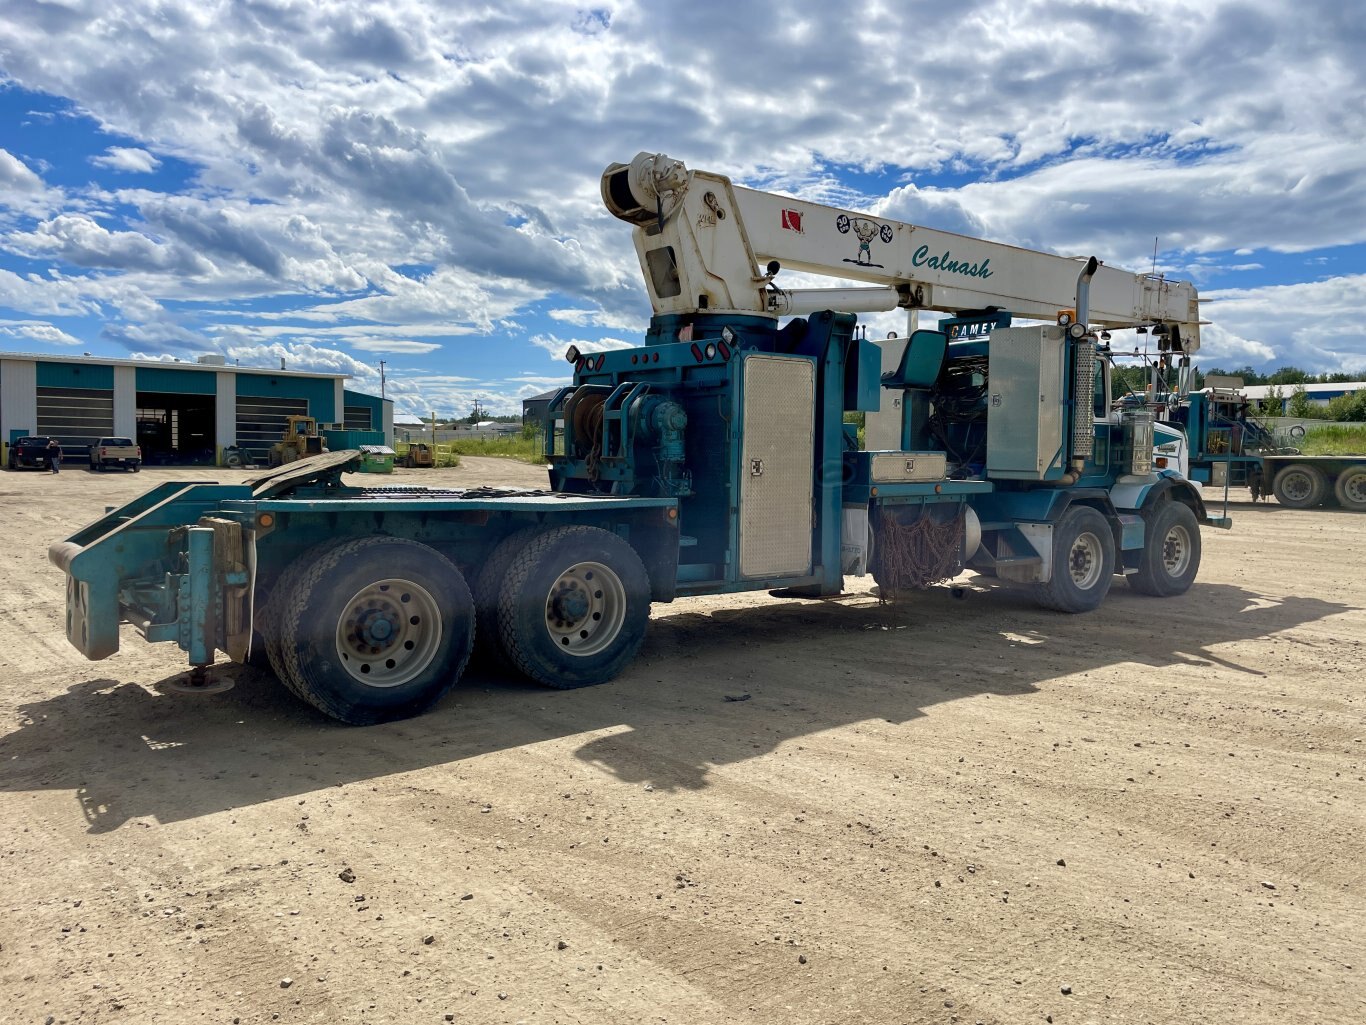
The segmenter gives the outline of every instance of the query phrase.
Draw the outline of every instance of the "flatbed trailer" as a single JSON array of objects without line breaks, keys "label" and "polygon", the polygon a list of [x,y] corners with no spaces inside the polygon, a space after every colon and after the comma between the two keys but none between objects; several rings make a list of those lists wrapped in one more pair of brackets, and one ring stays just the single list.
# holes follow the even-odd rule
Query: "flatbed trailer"
[{"label": "flatbed trailer", "polygon": [[1171,425],[1182,429],[1189,443],[1189,478],[1216,489],[1228,486],[1250,488],[1255,500],[1273,494],[1279,505],[1302,510],[1335,502],[1346,511],[1366,512],[1366,455],[1306,455],[1289,446],[1280,445],[1269,429],[1247,413],[1249,402],[1241,393],[1241,378],[1217,378],[1218,383],[1199,392],[1174,396]]}]

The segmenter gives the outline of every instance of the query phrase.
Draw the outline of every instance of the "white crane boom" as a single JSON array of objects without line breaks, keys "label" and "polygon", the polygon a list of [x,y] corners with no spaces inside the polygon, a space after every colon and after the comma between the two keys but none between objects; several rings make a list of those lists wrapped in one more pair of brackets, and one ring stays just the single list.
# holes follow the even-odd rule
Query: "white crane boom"
[{"label": "white crane boom", "polygon": [[[602,196],[612,214],[635,225],[635,243],[655,313],[734,312],[773,316],[808,313],[823,309],[868,312],[903,308],[953,312],[994,307],[1021,317],[1051,321],[1078,307],[1078,276],[1085,262],[733,185],[724,175],[692,170],[662,154],[641,153],[629,164],[613,164],[602,174]],[[1193,284],[1100,266],[1091,280],[1084,316],[1093,329],[1165,325],[1173,348],[1188,354],[1199,349],[1198,297]],[[785,290],[773,282],[779,268],[866,282],[876,287]]]}]

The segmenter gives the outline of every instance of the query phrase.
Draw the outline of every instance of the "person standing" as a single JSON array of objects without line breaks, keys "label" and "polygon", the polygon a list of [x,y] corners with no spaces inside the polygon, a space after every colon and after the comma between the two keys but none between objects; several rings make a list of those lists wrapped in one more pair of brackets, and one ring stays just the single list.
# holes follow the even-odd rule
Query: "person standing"
[{"label": "person standing", "polygon": [[49,441],[47,452],[50,469],[53,474],[59,473],[62,456],[62,451],[57,439],[54,438]]}]

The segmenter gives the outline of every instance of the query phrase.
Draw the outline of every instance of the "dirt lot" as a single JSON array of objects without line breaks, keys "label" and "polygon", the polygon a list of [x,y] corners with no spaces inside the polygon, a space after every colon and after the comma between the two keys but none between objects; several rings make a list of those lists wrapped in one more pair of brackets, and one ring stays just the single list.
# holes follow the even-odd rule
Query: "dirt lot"
[{"label": "dirt lot", "polygon": [[[207,479],[208,470],[94,476],[70,466],[60,475],[0,475],[3,722],[0,744],[0,1022],[483,1022],[682,1023],[1349,1022],[1366,1020],[1366,699],[1366,517],[1235,503],[1233,532],[1205,531],[1205,568],[1188,596],[1154,601],[1118,586],[1097,614],[1056,616],[973,577],[961,602],[943,588],[881,608],[862,578],[839,600],[693,599],[657,608],[642,657],[613,684],[561,693],[474,675],[425,718],[367,730],[334,726],[251,669],[226,666],[236,688],[212,699],[162,693],[183,667],[176,649],[125,636],[125,649],[104,663],[86,663],[62,637],[63,579],[46,561],[46,544],[162,479]],[[472,459],[455,471],[405,471],[442,485],[543,479],[518,464]]]}]

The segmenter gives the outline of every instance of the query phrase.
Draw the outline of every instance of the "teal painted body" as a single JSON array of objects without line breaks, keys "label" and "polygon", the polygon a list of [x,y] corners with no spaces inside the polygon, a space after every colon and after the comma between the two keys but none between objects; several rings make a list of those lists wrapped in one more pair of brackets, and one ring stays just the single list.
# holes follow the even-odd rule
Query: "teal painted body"
[{"label": "teal painted body", "polygon": [[[1094,449],[1074,483],[1061,483],[1062,469],[1050,467],[1045,480],[993,479],[983,469],[987,393],[978,396],[970,370],[990,357],[989,339],[975,336],[940,346],[942,369],[909,366],[893,384],[907,395],[902,452],[859,452],[844,414],[876,408],[883,393],[879,351],[857,335],[854,315],[825,312],[779,326],[768,318],[703,314],[655,317],[642,347],[578,356],[572,385],[554,396],[545,419],[548,490],[355,487],[342,479],[359,455],[333,452],[259,478],[254,485],[165,484],[51,547],[50,558],[68,574],[68,639],[90,659],[117,651],[119,622],[131,622],[148,640],[175,640],[196,666],[211,663],[215,649],[241,656],[243,622],[247,632],[287,567],[312,558],[319,546],[357,537],[386,536],[420,542],[443,554],[472,582],[499,541],[526,528],[586,525],[603,528],[628,542],[644,562],[652,602],[680,596],[785,588],[807,594],[836,594],[844,587],[842,532],[847,512],[926,511],[935,522],[980,522],[982,544],[961,552],[957,568],[1042,568],[1036,539],[1077,504],[1099,510],[1112,530],[1118,572],[1132,570],[1144,548],[1147,509],[1164,496],[1188,503],[1205,519],[1198,495],[1171,475],[1126,473],[1121,425],[1097,420]],[[877,456],[892,456],[890,469],[948,453],[951,471],[916,480],[878,469]],[[291,396],[307,391],[314,416],[337,420],[331,383],[290,379]],[[1068,376],[1058,393],[1059,446],[1070,436],[1076,409]],[[960,419],[946,424],[941,414],[952,396],[941,387],[954,373],[966,380]],[[267,395],[285,383],[269,375],[237,375],[238,395]],[[936,411],[908,397],[938,386]],[[1080,400],[1107,410],[1103,389]]]}]

